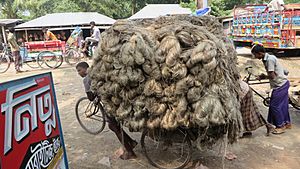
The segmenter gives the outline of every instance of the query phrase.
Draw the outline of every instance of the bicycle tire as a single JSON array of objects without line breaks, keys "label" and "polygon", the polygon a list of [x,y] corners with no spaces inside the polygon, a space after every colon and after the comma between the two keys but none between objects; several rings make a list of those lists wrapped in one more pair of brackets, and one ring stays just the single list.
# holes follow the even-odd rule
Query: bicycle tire
[{"label": "bicycle tire", "polygon": [[38,59],[34,57],[31,57],[31,60],[29,60],[25,61],[25,64],[29,67],[33,69],[42,68],[40,67],[44,64],[42,63],[39,64],[38,61]]},{"label": "bicycle tire", "polygon": [[[188,153],[186,158],[182,164],[174,168],[174,167],[171,168],[163,167],[155,162],[149,155],[147,151],[146,145],[145,142],[146,135],[148,134],[149,130],[147,129],[145,129],[142,134],[141,139],[141,145],[143,152],[147,159],[149,163],[153,166],[157,168],[164,169],[182,169],[190,162],[191,158],[192,150],[192,146],[190,138],[187,136],[185,143],[187,143],[189,148],[188,147],[187,153]],[[153,149],[153,146],[152,148],[149,149]],[[156,152],[155,154],[157,155]]]},{"label": "bicycle tire", "polygon": [[63,57],[64,56],[60,55],[56,57],[58,57],[58,62],[56,66],[55,68],[54,66],[55,69],[60,67],[62,65],[63,61]]},{"label": "bicycle tire", "polygon": [[4,55],[0,56],[0,73],[4,73],[9,69],[10,65],[10,59],[7,55],[3,54]]},{"label": "bicycle tire", "polygon": [[[93,131],[86,125],[88,124],[92,124],[91,122],[84,124],[80,117],[81,113],[79,110],[80,103],[84,102],[82,101],[87,101],[90,103],[86,106],[90,106],[89,105],[94,103],[92,101],[91,103],[87,97],[86,97],[81,97],[77,102],[75,107],[75,111],[77,120],[82,128],[87,132],[94,135],[101,133],[104,129],[106,124],[105,115],[102,105],[100,103],[98,106],[94,107],[95,109],[93,111],[92,115],[88,117],[87,115],[86,118],[89,118],[91,120],[95,120],[92,116],[102,119],[102,123],[99,128],[98,128],[94,131]],[[85,111],[87,110],[88,107],[87,107]],[[100,119],[96,120],[97,122]],[[100,115],[99,117],[99,113],[100,111]],[[85,113],[87,112],[83,112]]]},{"label": "bicycle tire", "polygon": [[298,104],[294,103],[294,102],[290,96],[289,98],[289,104],[291,104],[295,109],[300,110],[300,106]]},{"label": "bicycle tire", "polygon": [[80,53],[76,50],[72,48],[70,48],[70,49],[66,51],[65,57],[65,61],[70,65],[72,66],[76,64],[80,61]]},{"label": "bicycle tire", "polygon": [[58,56],[54,53],[50,51],[43,51],[38,54],[38,56],[37,61],[40,67],[42,67],[42,65],[44,62],[46,66],[53,69],[58,68],[62,63],[62,56]]},{"label": "bicycle tire", "polygon": [[264,97],[263,104],[267,107],[271,106],[270,105],[270,97],[266,97],[265,99]]}]

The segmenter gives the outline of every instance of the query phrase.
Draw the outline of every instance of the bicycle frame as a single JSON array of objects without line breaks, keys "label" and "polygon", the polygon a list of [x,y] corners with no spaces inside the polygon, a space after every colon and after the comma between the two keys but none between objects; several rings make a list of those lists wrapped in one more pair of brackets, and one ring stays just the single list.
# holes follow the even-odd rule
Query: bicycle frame
[{"label": "bicycle frame", "polygon": [[249,85],[254,85],[265,84],[270,83],[269,81],[255,82],[251,83],[251,81],[256,81],[257,80],[252,80],[251,77],[251,76],[255,76],[248,70],[253,67],[246,67],[245,71],[246,70],[248,74],[248,75],[243,78],[243,82],[244,81],[248,84],[250,89],[256,94],[263,99],[265,99],[269,97],[265,97],[254,89],[255,88],[253,88]]}]

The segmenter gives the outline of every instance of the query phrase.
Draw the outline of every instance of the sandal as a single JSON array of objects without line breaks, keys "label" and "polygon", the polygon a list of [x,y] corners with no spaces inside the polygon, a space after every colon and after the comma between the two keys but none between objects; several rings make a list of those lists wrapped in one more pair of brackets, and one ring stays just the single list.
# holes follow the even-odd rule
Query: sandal
[{"label": "sandal", "polygon": [[289,123],[285,125],[285,129],[292,129],[292,125]]},{"label": "sandal", "polygon": [[280,127],[282,128],[275,128],[272,132],[272,134],[281,134],[285,132],[284,127]]}]

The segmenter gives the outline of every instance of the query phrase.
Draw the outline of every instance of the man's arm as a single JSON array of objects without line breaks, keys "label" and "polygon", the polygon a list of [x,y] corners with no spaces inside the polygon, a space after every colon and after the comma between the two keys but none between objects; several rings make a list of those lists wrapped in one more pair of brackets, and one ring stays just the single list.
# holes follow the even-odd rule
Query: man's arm
[{"label": "man's arm", "polygon": [[269,71],[268,74],[268,78],[271,79],[275,79],[276,77],[276,73],[273,71]]},{"label": "man's arm", "polygon": [[270,79],[274,79],[276,76],[275,70],[276,60],[272,59],[271,60],[267,60],[267,66],[268,78]]}]

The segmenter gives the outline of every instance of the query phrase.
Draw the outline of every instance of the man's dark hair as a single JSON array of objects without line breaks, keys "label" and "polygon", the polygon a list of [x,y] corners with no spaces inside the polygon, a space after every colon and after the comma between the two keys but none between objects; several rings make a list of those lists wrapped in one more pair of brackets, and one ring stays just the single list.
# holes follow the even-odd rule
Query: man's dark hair
[{"label": "man's dark hair", "polygon": [[257,45],[253,46],[253,48],[251,50],[252,55],[253,54],[263,52],[261,53],[266,53],[266,52],[265,48],[261,45]]},{"label": "man's dark hair", "polygon": [[46,30],[45,31],[49,30],[45,27],[44,28],[43,26],[42,31]]},{"label": "man's dark hair", "polygon": [[15,31],[15,29],[13,27],[8,29],[10,33],[14,33]]},{"label": "man's dark hair", "polygon": [[79,67],[86,69],[90,67],[89,66],[87,62],[81,62],[76,65],[76,69]]},{"label": "man's dark hair", "polygon": [[93,21],[91,21],[90,24],[91,25],[95,26],[95,22]]}]

